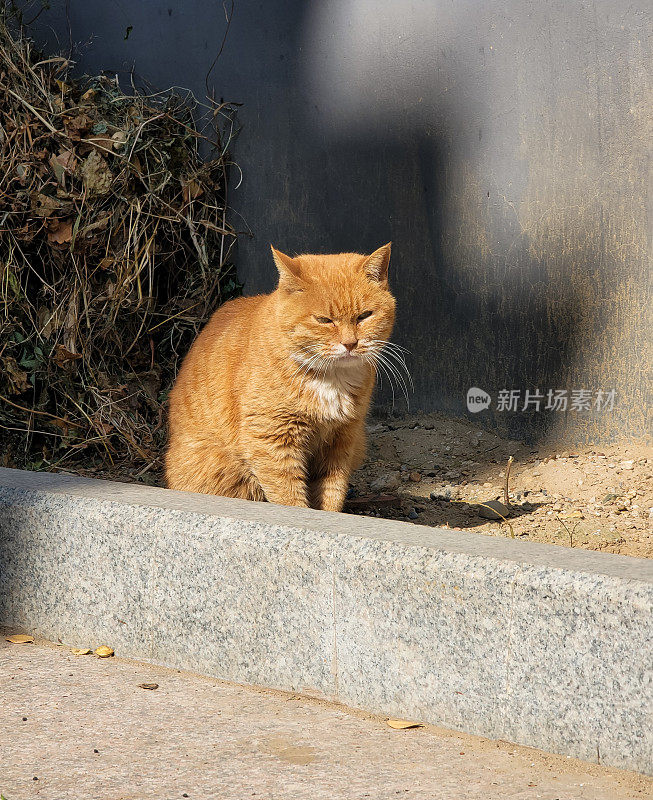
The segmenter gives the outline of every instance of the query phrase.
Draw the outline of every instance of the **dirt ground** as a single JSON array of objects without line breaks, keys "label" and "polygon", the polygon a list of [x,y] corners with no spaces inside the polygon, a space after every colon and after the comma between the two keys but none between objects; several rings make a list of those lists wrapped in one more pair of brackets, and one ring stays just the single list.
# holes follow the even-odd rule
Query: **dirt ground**
[{"label": "dirt ground", "polygon": [[[640,557],[653,557],[653,447],[642,442],[566,449],[549,446],[531,447],[497,436],[466,420],[453,420],[437,414],[422,414],[396,420],[373,420],[368,426],[369,440],[368,457],[363,467],[354,475],[347,508],[354,513],[411,521],[417,524],[551,543]],[[509,456],[514,457],[509,476],[509,510],[496,506],[501,517],[480,503],[498,500],[504,502],[506,472]]]},{"label": "dirt ground", "polygon": [[[437,414],[419,414],[398,419],[372,419],[368,425],[368,454],[365,464],[353,476],[345,512],[374,516],[496,536],[511,537],[640,557],[653,557],[653,447],[643,442],[569,448],[547,445],[532,447],[498,436],[465,419],[453,419]],[[104,466],[80,468],[71,471],[93,477],[163,486],[163,477],[157,463],[147,470],[122,466],[107,470]],[[495,511],[481,504],[499,500],[503,504],[508,457],[514,458],[509,475],[509,507],[495,506]]]}]

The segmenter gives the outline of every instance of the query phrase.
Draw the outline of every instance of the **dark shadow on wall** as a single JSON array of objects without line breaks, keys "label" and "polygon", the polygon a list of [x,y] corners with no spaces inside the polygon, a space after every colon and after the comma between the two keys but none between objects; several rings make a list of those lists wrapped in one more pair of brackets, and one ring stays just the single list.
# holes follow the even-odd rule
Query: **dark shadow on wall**
[{"label": "dark shadow on wall", "polygon": [[[540,20],[520,13],[520,3],[488,3],[482,11],[468,4],[455,13],[434,2],[438,15],[432,31],[416,31],[417,44],[407,39],[398,62],[393,62],[400,28],[384,29],[383,14],[431,13],[409,3],[378,3],[380,17],[357,29],[357,7],[324,3],[343,15],[338,27],[314,26],[315,4],[300,1],[237,2],[225,46],[209,80],[217,95],[244,103],[239,115],[242,131],[232,150],[244,177],[231,196],[236,224],[254,232],[238,244],[238,268],[247,293],[271,290],[275,279],[268,243],[290,252],[355,250],[368,251],[393,240],[392,285],[399,303],[395,339],[413,353],[410,362],[415,388],[411,408],[465,415],[466,390],[475,385],[491,393],[494,406],[474,418],[508,435],[533,442],[555,434],[578,440],[642,433],[648,428],[646,379],[636,366],[646,335],[631,319],[646,281],[646,258],[626,245],[628,216],[629,208],[618,199],[618,183],[631,186],[632,173],[618,173],[614,193],[591,199],[582,196],[602,176],[571,153],[575,136],[603,169],[609,125],[596,136],[590,121],[574,116],[574,91],[590,97],[583,76],[595,69],[599,89],[611,66],[595,67],[586,37],[598,47],[605,38],[598,22],[572,53],[582,22],[564,35],[564,3]],[[205,76],[225,33],[224,10],[195,0],[166,3],[148,0],[129,8],[110,2],[71,0],[69,20],[80,69],[89,71],[134,69],[154,86],[185,85],[202,98]],[[613,412],[497,412],[499,390],[614,389],[620,398]],[[69,41],[64,2],[38,20],[43,37]],[[602,97],[601,114],[614,119],[621,113],[619,98]],[[498,32],[504,37],[502,64],[494,68],[489,59]],[[577,86],[556,69],[562,53],[571,56],[567,68]],[[380,406],[387,409],[391,398],[386,388],[377,395]],[[598,99],[582,100],[590,116]],[[609,0],[601,0],[597,14],[611,10]],[[530,46],[535,54],[531,60],[521,52]],[[541,26],[553,43],[539,39]],[[355,52],[364,53],[359,63],[351,63]]]}]

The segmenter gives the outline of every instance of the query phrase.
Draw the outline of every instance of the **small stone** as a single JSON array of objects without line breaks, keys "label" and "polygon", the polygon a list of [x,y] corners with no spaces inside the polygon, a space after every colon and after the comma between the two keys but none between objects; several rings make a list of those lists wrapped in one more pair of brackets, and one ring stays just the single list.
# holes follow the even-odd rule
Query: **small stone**
[{"label": "small stone", "polygon": [[410,473],[409,478],[411,481],[416,483],[421,481],[422,477],[420,473],[416,471],[414,471]]},{"label": "small stone", "polygon": [[451,499],[453,490],[451,486],[445,486],[439,490],[430,493],[430,499],[437,501],[440,500],[445,500],[447,501]]},{"label": "small stone", "polygon": [[506,505],[497,500],[489,500],[476,506],[477,514],[483,518],[493,520],[499,520],[510,515],[510,511]]},{"label": "small stone", "polygon": [[573,510],[568,512],[563,513],[560,515],[560,519],[566,519],[564,520],[573,519],[584,519],[584,515],[579,510]]},{"label": "small stone", "polygon": [[619,466],[624,470],[633,470],[634,468],[634,461],[632,460],[625,460],[627,461],[622,461]]},{"label": "small stone", "polygon": [[415,508],[411,508],[408,513],[408,518],[412,520],[414,520],[418,518],[418,513]]},{"label": "small stone", "polygon": [[395,490],[400,484],[400,474],[396,472],[382,474],[370,483],[370,490],[374,492],[386,492]]}]

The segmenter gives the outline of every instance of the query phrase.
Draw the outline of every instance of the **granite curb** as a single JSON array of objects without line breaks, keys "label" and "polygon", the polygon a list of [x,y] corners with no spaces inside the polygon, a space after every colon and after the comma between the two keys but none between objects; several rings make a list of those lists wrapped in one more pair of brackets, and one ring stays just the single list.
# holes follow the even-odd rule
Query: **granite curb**
[{"label": "granite curb", "polygon": [[646,560],[423,527],[383,520],[276,506],[61,475],[0,469],[0,624],[75,646],[111,645],[120,655],[207,674],[226,680],[324,697],[375,713],[404,717],[622,768],[653,774],[653,563]]}]

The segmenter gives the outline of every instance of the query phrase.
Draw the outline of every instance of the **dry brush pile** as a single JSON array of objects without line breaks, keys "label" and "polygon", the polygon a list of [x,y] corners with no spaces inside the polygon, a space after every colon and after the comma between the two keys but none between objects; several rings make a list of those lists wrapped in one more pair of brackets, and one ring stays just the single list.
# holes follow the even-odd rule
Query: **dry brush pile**
[{"label": "dry brush pile", "polygon": [[[229,260],[236,234],[225,221],[228,156],[223,142],[232,120],[233,106],[214,106],[210,136],[200,135],[194,119],[199,107],[191,95],[172,91],[154,95],[124,94],[116,80],[103,76],[74,80],[68,59],[40,55],[23,32],[11,30],[4,17],[0,20],[0,465],[39,468],[66,467],[76,463],[131,464],[135,473],[157,464],[165,438],[165,398],[180,361],[200,327],[217,305],[238,289]],[[199,152],[211,148],[211,158],[204,159]]]}]

